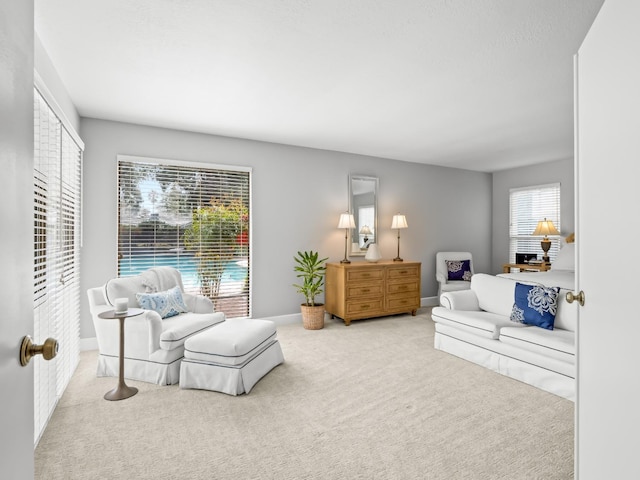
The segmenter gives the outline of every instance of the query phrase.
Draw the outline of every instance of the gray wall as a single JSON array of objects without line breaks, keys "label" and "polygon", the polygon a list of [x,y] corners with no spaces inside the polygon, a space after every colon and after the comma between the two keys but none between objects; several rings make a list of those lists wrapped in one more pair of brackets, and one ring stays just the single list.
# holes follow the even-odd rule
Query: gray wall
[{"label": "gray wall", "polygon": [[[344,231],[336,229],[340,213],[348,209],[348,177],[350,173],[379,177],[379,245],[383,258],[393,258],[396,253],[396,232],[390,229],[392,214],[399,212],[406,214],[409,228],[401,232],[401,257],[422,262],[422,297],[433,297],[437,292],[435,277],[435,253],[439,250],[469,250],[474,254],[476,272],[490,271],[492,178],[489,174],[341,153],[185,132],[93,119],[82,118],[80,134],[86,146],[84,160],[84,236],[81,279],[83,290],[100,285],[116,275],[116,156],[120,154],[173,159],[196,162],[249,166],[253,169],[252,253],[253,316],[257,318],[299,313],[301,298],[292,285],[296,280],[293,270],[293,256],[297,250],[316,250],[334,262],[344,257]],[[95,336],[84,294],[81,309],[81,339]]]},{"label": "gray wall", "polygon": [[561,235],[566,236],[575,231],[574,158],[563,159],[542,164],[497,172],[493,173],[493,233],[491,273],[501,273],[503,264],[508,262],[509,246],[509,188],[515,188],[560,182],[561,186]]}]

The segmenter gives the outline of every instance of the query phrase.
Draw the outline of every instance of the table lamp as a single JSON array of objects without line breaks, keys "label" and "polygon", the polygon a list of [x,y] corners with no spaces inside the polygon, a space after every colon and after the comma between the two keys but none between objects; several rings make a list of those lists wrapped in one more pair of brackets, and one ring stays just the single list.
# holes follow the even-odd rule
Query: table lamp
[{"label": "table lamp", "polygon": [[545,218],[543,221],[539,221],[537,226],[535,230],[532,235],[535,236],[544,236],[541,242],[541,247],[544,253],[542,259],[545,264],[550,264],[550,260],[548,254],[551,245],[551,241],[549,240],[548,235],[560,235],[560,232],[557,230],[552,221]]},{"label": "table lamp", "polygon": [[395,262],[401,262],[404,260],[400,256],[400,229],[408,228],[408,225],[405,216],[400,214],[393,215],[391,229],[398,229],[397,238],[397,257],[392,260]]},{"label": "table lamp", "polygon": [[337,228],[345,228],[345,246],[344,259],[340,261],[340,263],[347,264],[352,263],[348,260],[347,256],[348,234],[350,228],[355,228],[355,223],[353,215],[347,212],[341,214]]}]

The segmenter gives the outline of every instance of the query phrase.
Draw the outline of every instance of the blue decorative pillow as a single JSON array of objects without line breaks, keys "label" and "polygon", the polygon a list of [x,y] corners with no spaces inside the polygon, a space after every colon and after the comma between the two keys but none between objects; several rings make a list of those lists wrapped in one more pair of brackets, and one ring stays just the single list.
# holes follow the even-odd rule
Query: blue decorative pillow
[{"label": "blue decorative pillow", "polygon": [[472,277],[470,262],[472,261],[468,260],[446,260],[447,267],[448,273],[448,280],[456,280],[471,281],[471,275]]},{"label": "blue decorative pillow", "polygon": [[515,302],[512,309],[510,320],[514,322],[537,326],[546,329],[553,330],[555,318],[558,306],[559,287],[545,287],[541,285],[526,285],[516,281],[515,296]]},{"label": "blue decorative pillow", "polygon": [[182,293],[179,286],[175,286],[169,290],[155,293],[136,293],[136,297],[139,303],[141,308],[156,311],[163,319],[177,315],[188,311],[183,299]]}]

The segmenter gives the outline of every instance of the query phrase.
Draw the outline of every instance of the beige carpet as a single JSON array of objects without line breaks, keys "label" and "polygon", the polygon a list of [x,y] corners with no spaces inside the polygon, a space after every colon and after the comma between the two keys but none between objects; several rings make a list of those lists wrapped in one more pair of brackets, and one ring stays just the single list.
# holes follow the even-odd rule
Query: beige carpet
[{"label": "beige carpet", "polygon": [[36,479],[394,479],[573,479],[574,403],[433,349],[431,309],[421,309],[417,317],[401,316],[354,322],[348,327],[333,319],[320,331],[306,331],[299,325],[284,325],[277,328],[286,361],[261,380],[248,395],[234,397],[208,391],[180,390],[177,386],[163,387],[132,381],[127,382],[141,390],[134,398],[116,402],[104,401],[103,394],[115,386],[116,378],[95,378],[96,352],[83,352],[79,366],[35,452]]}]

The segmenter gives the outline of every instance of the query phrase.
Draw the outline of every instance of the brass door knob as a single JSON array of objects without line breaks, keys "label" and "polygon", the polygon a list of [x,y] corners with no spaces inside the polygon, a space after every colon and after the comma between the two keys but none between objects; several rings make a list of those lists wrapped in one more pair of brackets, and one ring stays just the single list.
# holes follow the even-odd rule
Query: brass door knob
[{"label": "brass door knob", "polygon": [[52,338],[47,338],[42,345],[38,345],[34,344],[30,336],[24,336],[22,342],[20,352],[20,362],[22,366],[26,366],[32,357],[39,354],[42,354],[45,360],[50,360],[56,356],[58,352],[58,341]]},{"label": "brass door knob", "polygon": [[584,306],[585,300],[585,295],[583,291],[581,291],[577,294],[572,293],[574,292],[568,292],[566,295],[566,299],[568,303],[572,303],[576,301],[582,306]]}]

